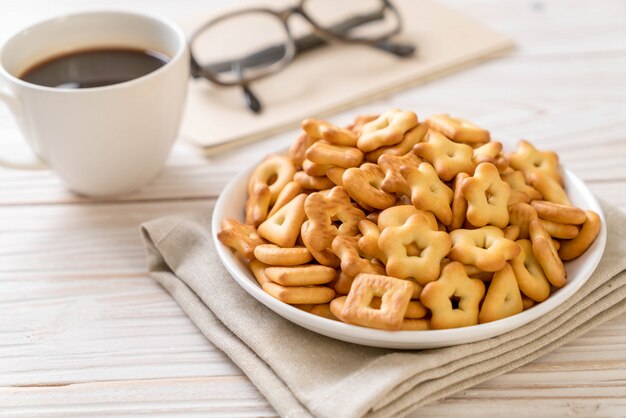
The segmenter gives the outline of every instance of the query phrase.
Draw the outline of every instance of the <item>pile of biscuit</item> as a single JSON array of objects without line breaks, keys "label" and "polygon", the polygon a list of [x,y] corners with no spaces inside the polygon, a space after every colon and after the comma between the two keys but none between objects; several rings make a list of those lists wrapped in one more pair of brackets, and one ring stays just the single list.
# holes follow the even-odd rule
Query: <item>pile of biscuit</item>
[{"label": "pile of biscuit", "polygon": [[249,267],[264,291],[281,301],[323,317],[355,325],[386,330],[420,330],[457,328],[488,322],[515,315],[548,298],[550,294],[568,282],[563,262],[580,256],[592,244],[600,229],[599,215],[573,206],[567,196],[556,153],[538,150],[527,141],[520,141],[516,150],[506,155],[500,142],[491,141],[489,132],[468,121],[439,114],[419,122],[416,113],[394,109],[377,116],[361,116],[345,129],[320,120],[308,119],[301,122],[303,131],[286,155],[270,155],[254,170],[249,181],[244,224],[232,218],[224,219],[218,238],[249,263]]}]

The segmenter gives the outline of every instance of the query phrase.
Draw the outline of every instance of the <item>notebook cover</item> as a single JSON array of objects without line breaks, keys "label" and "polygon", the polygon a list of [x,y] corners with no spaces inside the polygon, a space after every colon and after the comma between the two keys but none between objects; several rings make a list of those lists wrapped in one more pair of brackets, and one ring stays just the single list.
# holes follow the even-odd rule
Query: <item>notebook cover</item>
[{"label": "notebook cover", "polygon": [[[190,81],[185,113],[180,136],[210,153],[221,151],[231,146],[263,138],[294,127],[305,117],[323,117],[358,104],[384,96],[486,59],[513,46],[512,39],[493,31],[476,21],[436,2],[428,0],[394,0],[403,17],[404,29],[398,39],[413,42],[418,48],[416,55],[410,58],[400,58],[367,46],[336,43],[299,56],[283,71],[253,83],[251,87],[263,102],[264,108],[262,114],[253,114],[245,106],[241,89],[234,87],[218,87],[202,79]],[[181,22],[184,29],[189,33],[210,15]],[[305,23],[293,17],[297,32],[306,32],[308,28]],[[272,2],[270,7],[278,10],[291,2]],[[244,32],[254,28],[241,28]],[[241,39],[247,35],[242,31]]]}]

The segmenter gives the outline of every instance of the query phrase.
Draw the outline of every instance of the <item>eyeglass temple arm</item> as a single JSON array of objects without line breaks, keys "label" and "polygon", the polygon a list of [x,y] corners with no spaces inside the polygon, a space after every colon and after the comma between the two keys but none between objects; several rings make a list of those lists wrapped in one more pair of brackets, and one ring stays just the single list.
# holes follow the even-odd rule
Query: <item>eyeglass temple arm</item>
[{"label": "eyeglass temple arm", "polygon": [[[248,108],[255,113],[260,113],[262,110],[262,104],[258,98],[253,92],[247,84],[242,84],[241,86],[245,101]],[[196,59],[191,55],[191,72],[193,77],[196,78],[201,77],[203,68],[197,63]],[[243,74],[241,65],[237,62],[233,62],[231,68],[236,72],[240,79],[243,79]]]},{"label": "eyeglass temple arm", "polygon": [[[260,64],[279,61],[284,55],[284,45],[277,45],[269,47],[247,56],[240,60],[215,63],[201,66],[192,55],[191,62],[192,75],[194,78],[201,77],[203,71],[208,71],[216,73],[232,71],[234,64],[244,68],[257,66]],[[384,18],[384,14],[382,10],[375,13],[357,16],[348,19],[330,28],[331,32],[344,33],[358,26]],[[411,56],[416,49],[413,45],[388,41],[388,39],[371,45],[374,47],[401,57]],[[327,44],[327,40],[315,34],[312,34],[299,38],[294,41],[297,54],[312,50]]]},{"label": "eyeglass temple arm", "polygon": [[[258,98],[249,87],[247,83],[241,84],[241,86],[245,101],[248,108],[255,113],[259,114],[262,110],[262,104]],[[242,80],[245,78],[243,73],[244,69],[239,63],[234,63],[232,70],[237,74],[238,78]]]},{"label": "eyeglass temple arm", "polygon": [[417,49],[414,45],[408,43],[396,42],[384,40],[371,45],[376,48],[395,55],[401,57],[408,57],[413,56]]},{"label": "eyeglass temple arm", "polygon": [[[384,9],[377,11],[377,12],[365,15],[355,16],[329,28],[331,32],[344,34],[355,28],[364,24],[380,20],[385,18]],[[393,54],[398,56],[405,57],[411,56],[415,52],[416,48],[411,44],[395,42],[388,40],[384,40],[374,43],[368,45]],[[312,50],[327,44],[329,41],[315,34],[312,34],[295,40],[296,49],[296,53],[301,53]]]}]

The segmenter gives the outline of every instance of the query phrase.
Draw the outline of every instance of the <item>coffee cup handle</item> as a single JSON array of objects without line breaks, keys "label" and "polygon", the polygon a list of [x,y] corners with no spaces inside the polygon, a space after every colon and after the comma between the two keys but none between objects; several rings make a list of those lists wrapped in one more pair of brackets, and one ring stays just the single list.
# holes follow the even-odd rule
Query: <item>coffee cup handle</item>
[{"label": "coffee cup handle", "polygon": [[[19,100],[13,95],[9,89],[4,86],[0,86],[0,103],[4,103],[6,105],[19,126],[23,136],[26,136],[23,111]],[[33,153],[33,158],[29,161],[11,160],[0,156],[0,167],[22,170],[43,170],[48,168],[47,164]]]}]

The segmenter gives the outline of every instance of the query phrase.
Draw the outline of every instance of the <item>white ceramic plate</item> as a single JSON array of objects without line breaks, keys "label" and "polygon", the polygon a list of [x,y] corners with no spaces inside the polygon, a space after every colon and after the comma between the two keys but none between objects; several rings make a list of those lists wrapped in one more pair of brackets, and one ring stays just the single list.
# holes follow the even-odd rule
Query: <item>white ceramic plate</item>
[{"label": "white ceramic plate", "polygon": [[278,300],[263,291],[248,268],[234,256],[233,252],[216,238],[221,222],[226,217],[234,217],[242,222],[246,197],[247,182],[255,164],[232,179],[220,195],[215,207],[212,222],[212,234],[219,255],[224,264],[235,280],[251,295],[270,309],[285,318],[309,330],[340,340],[369,346],[404,349],[423,349],[450,346],[483,340],[502,334],[526,324],[550,311],[560,305],[577,291],[591,275],[599,263],[605,246],[607,234],[604,215],[597,201],[583,182],[568,170],[564,170],[565,185],[572,203],[581,208],[593,210],[599,214],[602,220],[602,227],[596,240],[583,256],[565,264],[568,274],[568,283],[543,302],[519,314],[489,323],[462,328],[443,330],[413,331],[388,331],[365,328],[323,318],[300,310]]}]

